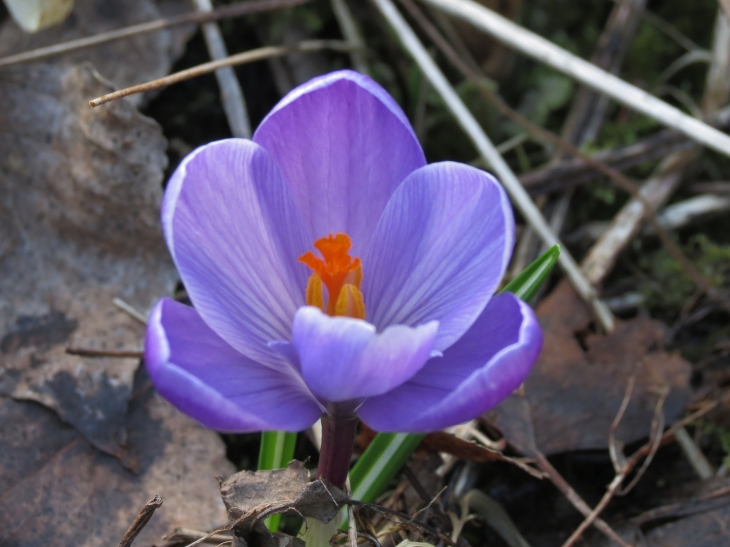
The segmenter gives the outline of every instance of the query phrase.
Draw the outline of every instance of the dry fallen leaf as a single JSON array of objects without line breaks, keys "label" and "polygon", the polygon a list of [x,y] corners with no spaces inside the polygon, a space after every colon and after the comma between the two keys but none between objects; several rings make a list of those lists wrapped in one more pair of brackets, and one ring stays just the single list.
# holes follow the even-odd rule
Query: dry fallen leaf
[{"label": "dry fallen leaf", "polygon": [[138,359],[89,359],[65,354],[67,345],[100,349],[141,349],[144,326],[114,306],[112,300],[118,297],[145,313],[159,297],[172,293],[177,277],[161,236],[159,214],[166,142],[157,123],[139,114],[131,102],[118,101],[103,109],[90,110],[84,99],[110,90],[89,67],[58,64],[4,69],[0,83],[0,190],[0,360],[0,395],[36,401],[54,410],[98,448],[121,457],[126,434],[123,425]]},{"label": "dry fallen leaf", "polygon": [[319,480],[310,482],[308,472],[300,461],[291,461],[287,468],[270,471],[242,471],[233,475],[220,484],[220,492],[227,509],[230,522],[234,524],[234,535],[253,547],[280,547],[286,545],[303,545],[303,542],[279,534],[272,536],[264,526],[263,518],[271,514],[292,513],[326,522],[335,518],[346,499],[344,492],[328,483]]},{"label": "dry fallen leaf", "polygon": [[72,427],[62,423],[53,412],[36,403],[0,398],[0,423],[4,423],[0,446],[0,545],[31,547],[70,545],[78,547],[104,547],[117,544],[145,502],[158,493],[165,500],[136,540],[135,545],[149,545],[175,527],[205,530],[215,528],[225,522],[225,510],[221,501],[215,476],[231,474],[233,466],[225,457],[225,449],[219,436],[179,413],[154,392],[144,370],[140,370],[125,424],[129,431],[129,451],[135,462],[136,473],[129,471],[114,458],[100,452]]},{"label": "dry fallen leaf", "polygon": [[[628,321],[618,321],[614,332],[608,335],[586,333],[591,320],[590,312],[568,284],[563,282],[536,310],[544,332],[545,341],[539,360],[525,383],[525,391],[530,407],[537,446],[544,454],[552,454],[574,450],[607,448],[610,428],[623,400],[630,377],[636,376],[632,397],[616,434],[618,440],[627,443],[648,437],[657,401],[662,390],[669,388],[670,392],[663,406],[665,421],[670,424],[677,418],[689,396],[690,365],[676,353],[668,353],[657,348],[663,336],[662,324],[642,316]],[[529,453],[529,431],[523,413],[511,411],[515,407],[514,396],[486,415],[486,419],[502,431],[509,442],[525,453]]]},{"label": "dry fallen leaf", "polygon": [[233,475],[220,484],[221,495],[227,508],[230,519],[236,520],[249,515],[240,522],[244,526],[259,519],[262,510],[279,513],[293,510],[305,517],[315,518],[324,522],[329,522],[336,516],[341,504],[346,500],[346,494],[329,483],[325,485],[321,480],[309,482],[309,473],[301,462],[291,461],[287,468],[268,471],[242,471]]}]

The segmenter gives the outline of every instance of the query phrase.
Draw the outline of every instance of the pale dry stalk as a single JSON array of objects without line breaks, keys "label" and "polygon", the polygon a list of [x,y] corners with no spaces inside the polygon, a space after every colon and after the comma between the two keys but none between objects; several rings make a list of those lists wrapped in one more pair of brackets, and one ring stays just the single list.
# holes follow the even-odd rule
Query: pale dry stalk
[{"label": "pale dry stalk", "polygon": [[355,48],[350,54],[353,68],[359,72],[365,74],[369,74],[369,70],[365,59],[364,50],[364,41],[362,37],[362,33],[357,22],[353,16],[346,0],[331,0],[332,8],[344,38]]},{"label": "pale dry stalk", "polygon": [[[228,66],[218,69],[215,73],[221,95],[221,100],[231,133],[235,137],[250,138],[252,133],[244,96],[234,71],[232,67]],[[216,22],[208,22],[203,24],[203,31],[208,51],[212,60],[216,61],[228,57],[228,52],[219,27]],[[197,8],[200,12],[209,13],[213,11],[211,0],[194,0]]]},{"label": "pale dry stalk", "polygon": [[730,137],[698,119],[688,115],[659,99],[557,46],[551,42],[520,26],[472,0],[421,0],[466,21],[513,48],[545,64],[610,97],[631,109],[646,115],[669,127],[675,128],[697,142],[730,157]]},{"label": "pale dry stalk", "polygon": [[404,47],[414,59],[423,73],[444,101],[447,107],[465,132],[470,138],[482,157],[493,169],[512,198],[515,204],[527,221],[533,227],[548,246],[560,245],[562,249],[559,260],[560,265],[580,296],[591,306],[602,328],[609,332],[613,329],[614,319],[609,309],[598,297],[594,289],[577,266],[575,261],[552,231],[541,213],[479,124],[458,95],[408,24],[390,0],[372,0],[398,36]]}]

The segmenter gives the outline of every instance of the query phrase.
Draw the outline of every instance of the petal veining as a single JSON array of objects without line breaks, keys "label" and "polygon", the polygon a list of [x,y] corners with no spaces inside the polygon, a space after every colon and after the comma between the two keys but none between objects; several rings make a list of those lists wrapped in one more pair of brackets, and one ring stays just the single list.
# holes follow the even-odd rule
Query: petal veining
[{"label": "petal veining", "polygon": [[334,402],[360,399],[385,393],[411,378],[428,360],[438,328],[438,323],[432,322],[413,328],[400,325],[391,327],[378,334],[374,326],[362,320],[345,317],[330,317],[317,308],[308,306],[300,309],[295,316],[292,335],[302,376],[313,393],[323,401]]},{"label": "petal veining", "polygon": [[426,163],[419,143],[404,113],[384,89],[367,76],[346,69],[313,80],[291,91],[270,113],[255,132],[254,140],[269,151],[280,165],[306,223],[315,239],[334,233],[343,232],[352,236],[354,255],[361,255],[367,247],[374,229],[392,193],[408,174]]},{"label": "petal veining", "polygon": [[169,299],[162,299],[150,315],[145,346],[145,363],[151,378],[159,393],[181,411],[212,429],[230,432],[248,432],[264,430],[278,430],[297,431],[307,428],[318,419],[322,410],[299,376],[281,372],[254,362],[237,351],[210,329],[194,309]]},{"label": "petal veining", "polygon": [[442,429],[473,419],[501,402],[524,381],[537,358],[542,345],[542,331],[531,308],[509,292],[494,297],[464,336],[445,351],[442,357],[434,357],[409,381],[385,395],[368,399],[360,408],[359,414],[370,426],[379,431],[424,432]]},{"label": "petal veining", "polygon": [[394,193],[375,231],[370,249],[363,259],[364,274],[362,287],[367,313],[366,319],[380,329],[393,324],[418,325],[431,320],[439,320],[439,335],[434,349],[442,351],[456,341],[474,322],[496,289],[509,261],[514,241],[514,219],[506,194],[494,177],[478,169],[451,162],[430,164],[412,173]]},{"label": "petal veining", "polygon": [[240,139],[230,139],[212,143],[198,149],[187,157],[171,178],[163,202],[163,227],[167,242],[191,300],[205,322],[232,346],[251,358],[274,367],[279,361],[266,345],[271,340],[288,339],[294,314],[299,306],[303,305],[308,270],[295,259],[307,250],[311,238],[302,221],[291,194],[275,161],[266,150],[251,141]]}]

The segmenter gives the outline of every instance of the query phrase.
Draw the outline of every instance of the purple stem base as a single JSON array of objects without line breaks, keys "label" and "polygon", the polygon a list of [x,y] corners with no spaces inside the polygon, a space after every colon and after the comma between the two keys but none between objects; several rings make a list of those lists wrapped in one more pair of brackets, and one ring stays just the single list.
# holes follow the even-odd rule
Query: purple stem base
[{"label": "purple stem base", "polygon": [[322,427],[322,443],[317,473],[317,477],[326,479],[338,488],[344,489],[345,484],[349,470],[357,427],[358,417],[351,412],[344,412],[333,404],[328,414],[323,415],[321,419]]}]

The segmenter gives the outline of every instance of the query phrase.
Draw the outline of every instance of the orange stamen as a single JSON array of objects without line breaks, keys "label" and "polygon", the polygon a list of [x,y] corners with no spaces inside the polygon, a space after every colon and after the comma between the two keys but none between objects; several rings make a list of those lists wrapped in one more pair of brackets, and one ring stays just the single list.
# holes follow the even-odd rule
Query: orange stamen
[{"label": "orange stamen", "polygon": [[[347,315],[353,317],[364,318],[364,304],[359,289],[362,279],[362,267],[360,259],[349,255],[352,244],[348,235],[342,233],[321,238],[314,242],[314,246],[321,254],[322,258],[317,257],[314,253],[310,251],[300,256],[298,260],[313,270],[308,284],[306,298],[308,305],[313,305],[325,310],[321,285],[326,286],[328,295],[326,311],[329,315]],[[339,304],[340,298],[344,298],[343,303]]]}]

